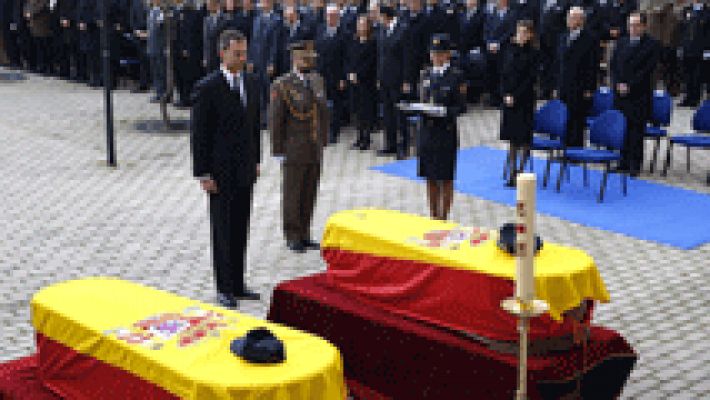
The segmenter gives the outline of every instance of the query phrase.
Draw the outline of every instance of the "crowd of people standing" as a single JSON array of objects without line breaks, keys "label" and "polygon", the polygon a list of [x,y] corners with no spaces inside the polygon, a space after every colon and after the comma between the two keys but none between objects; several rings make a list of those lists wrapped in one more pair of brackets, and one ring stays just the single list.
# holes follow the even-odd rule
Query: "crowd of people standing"
[{"label": "crowd of people standing", "polygon": [[[257,75],[261,92],[262,127],[265,127],[269,84],[291,69],[289,45],[305,40],[312,41],[318,54],[317,70],[324,77],[331,116],[329,142],[337,142],[341,126],[352,125],[359,131],[354,148],[369,149],[375,127],[384,129],[384,145],[379,155],[407,158],[411,140],[405,115],[397,107],[398,102],[421,98],[420,72],[429,64],[428,49],[431,36],[442,32],[450,37],[454,51],[451,63],[462,71],[467,84],[467,100],[503,109],[504,116],[525,111],[510,128],[511,118],[504,118],[501,137],[510,141],[508,129],[514,129],[512,147],[525,150],[526,141],[519,142],[521,125],[530,126],[529,109],[536,99],[560,98],[570,110],[568,145],[577,146],[583,143],[586,115],[593,91],[602,84],[637,96],[639,80],[643,83],[643,98],[654,88],[664,88],[674,95],[686,92],[680,106],[695,107],[710,88],[710,8],[701,0],[658,3],[638,15],[643,28],[644,59],[634,58],[636,38],[631,37],[629,16],[639,8],[635,0],[464,0],[402,0],[392,3],[339,0],[327,4],[322,0],[308,2],[261,0],[257,5],[250,0],[148,0],[0,0],[0,63],[98,86],[103,84],[100,52],[101,8],[106,1],[113,83],[125,74],[135,79],[137,91],[154,90],[156,102],[166,96],[178,106],[189,107],[191,91],[198,80],[220,66],[216,43],[220,33],[229,28],[243,33],[249,44],[246,68]],[[172,48],[170,53],[177,96],[166,92],[166,47]],[[521,50],[515,45],[519,21],[527,21],[530,45]],[[643,121],[638,118],[631,122],[630,131],[638,130]],[[166,20],[173,20],[171,33],[166,35]],[[523,96],[510,95],[512,86]],[[637,165],[625,166],[637,171]]]}]

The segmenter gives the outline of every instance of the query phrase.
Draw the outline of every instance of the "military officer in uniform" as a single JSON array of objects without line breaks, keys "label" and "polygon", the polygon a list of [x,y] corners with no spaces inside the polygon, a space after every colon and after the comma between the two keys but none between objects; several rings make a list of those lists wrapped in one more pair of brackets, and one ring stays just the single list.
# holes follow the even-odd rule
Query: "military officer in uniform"
[{"label": "military officer in uniform", "polygon": [[443,113],[425,113],[423,127],[420,138],[418,153],[418,175],[427,180],[427,195],[432,218],[443,220],[447,219],[453,200],[453,184],[456,166],[457,151],[459,143],[457,125],[457,117],[465,111],[466,101],[466,86],[463,72],[451,65],[451,42],[449,34],[432,34],[430,53],[432,66],[421,72],[421,101],[443,107]]},{"label": "military officer in uniform", "polygon": [[270,119],[269,123],[272,136],[272,153],[283,162],[283,227],[288,248],[295,252],[301,253],[308,249],[319,249],[319,244],[310,238],[310,226],[315,204],[324,146],[327,142],[329,119],[324,79],[314,71],[314,53],[309,42],[301,42],[292,45],[292,56],[293,70],[274,81],[271,87]]}]

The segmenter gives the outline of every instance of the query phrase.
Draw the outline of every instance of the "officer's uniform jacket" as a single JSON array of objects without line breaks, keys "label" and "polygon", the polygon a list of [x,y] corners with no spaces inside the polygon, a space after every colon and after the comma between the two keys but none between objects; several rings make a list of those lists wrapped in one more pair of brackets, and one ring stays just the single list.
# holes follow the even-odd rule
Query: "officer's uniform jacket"
[{"label": "officer's uniform jacket", "polygon": [[272,153],[277,156],[285,156],[286,164],[319,164],[322,159],[323,148],[326,144],[329,124],[329,119],[325,87],[323,78],[316,73],[303,74],[309,82],[308,87],[296,73],[292,72],[284,75],[274,81],[271,87],[270,120],[270,128],[272,136]]}]

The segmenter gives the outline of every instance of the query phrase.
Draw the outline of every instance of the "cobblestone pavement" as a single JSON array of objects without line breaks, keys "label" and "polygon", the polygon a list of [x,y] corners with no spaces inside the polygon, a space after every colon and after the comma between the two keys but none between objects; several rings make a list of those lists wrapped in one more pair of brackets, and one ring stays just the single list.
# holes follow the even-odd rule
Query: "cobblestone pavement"
[{"label": "cobblestone pavement", "polygon": [[[158,106],[147,103],[149,94],[132,94],[124,90],[114,93],[118,169],[106,168],[102,91],[34,75],[23,83],[0,83],[0,362],[33,352],[33,341],[28,302],[35,291],[54,282],[92,275],[118,276],[208,302],[214,301],[206,199],[191,177],[188,133],[140,133],[134,127],[137,120],[159,118]],[[620,331],[637,350],[641,357],[625,390],[623,399],[710,399],[710,309],[710,291],[710,244],[691,250],[681,250],[575,224],[555,217],[539,216],[539,234],[548,240],[583,248],[595,258],[613,301],[598,307],[594,322]],[[423,214],[427,213],[424,185],[374,172],[367,168],[385,162],[372,153],[348,150],[355,133],[346,129],[339,145],[327,148],[314,225],[314,236],[319,237],[328,215],[337,210],[366,206],[383,207]],[[325,269],[316,251],[299,256],[287,251],[281,237],[280,210],[281,175],[278,164],[265,155],[262,177],[256,185],[248,257],[248,283],[262,294],[262,302],[245,302],[240,310],[264,318],[275,283]],[[511,207],[457,194],[451,218],[465,224],[495,227],[512,218]],[[461,145],[497,145],[498,111],[473,108],[461,120]],[[706,193],[705,171],[710,170],[710,157],[699,150],[693,154],[693,173],[687,174],[680,149],[676,154],[677,161],[667,179],[645,175],[643,179],[656,179]],[[688,109],[676,109],[673,131],[688,130],[691,113]],[[170,110],[173,116],[187,118],[188,111]],[[265,134],[264,151],[270,148]]]}]

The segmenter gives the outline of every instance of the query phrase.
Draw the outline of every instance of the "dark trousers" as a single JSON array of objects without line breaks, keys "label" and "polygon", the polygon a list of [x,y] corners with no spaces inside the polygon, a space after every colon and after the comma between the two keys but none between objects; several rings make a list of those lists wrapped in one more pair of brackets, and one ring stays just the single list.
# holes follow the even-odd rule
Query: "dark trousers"
[{"label": "dark trousers", "polygon": [[540,89],[542,97],[546,99],[550,98],[556,82],[555,81],[557,75],[557,71],[555,71],[555,49],[547,45],[541,45],[540,50],[541,57],[540,58]]},{"label": "dark trousers", "polygon": [[69,32],[66,32],[67,36],[59,35],[54,39],[55,61],[58,65],[59,69],[59,75],[64,78],[69,78],[71,74],[71,69],[72,63],[76,63],[77,54],[76,43],[76,39],[72,40],[73,36],[69,36]]},{"label": "dark trousers", "polygon": [[664,47],[663,50],[661,59],[660,72],[661,78],[664,82],[666,90],[673,96],[678,95],[680,83],[679,84],[678,58],[675,49],[671,47]]},{"label": "dark trousers", "polygon": [[5,39],[5,51],[11,65],[16,66],[21,65],[20,54],[18,43],[18,38],[17,31],[12,31],[8,28],[6,32]]},{"label": "dark trousers", "polygon": [[338,139],[342,122],[343,113],[342,109],[344,105],[344,100],[345,92],[337,89],[337,83],[327,87],[327,97],[329,100],[330,122],[329,133],[329,142],[335,143]]},{"label": "dark trousers", "polygon": [[697,58],[692,58],[684,60],[684,74],[686,86],[686,100],[695,103],[699,101],[701,96],[702,76],[702,68],[703,64],[701,59]]},{"label": "dark trousers", "polygon": [[244,288],[244,273],[245,255],[248,235],[253,185],[238,187],[227,187],[223,185],[218,187],[219,193],[209,195],[209,202],[210,217],[213,251],[213,264],[217,292],[229,295],[242,293]]},{"label": "dark trousers", "polygon": [[295,164],[286,162],[283,167],[283,191],[282,208],[283,226],[285,237],[288,242],[299,242],[310,239],[310,229],[313,213],[315,206],[320,175],[320,164]]},{"label": "dark trousers", "polygon": [[565,139],[565,143],[567,147],[582,147],[584,144],[584,133],[586,126],[587,113],[590,105],[589,101],[580,96],[580,98],[572,101],[566,101],[563,99],[562,101],[568,104],[568,112],[567,135]]},{"label": "dark trousers", "polygon": [[155,91],[157,97],[161,97],[165,95],[166,89],[166,64],[165,56],[161,54],[156,55],[150,55],[150,71],[151,71],[153,87]]},{"label": "dark trousers", "polygon": [[643,161],[643,151],[644,141],[643,134],[645,123],[633,114],[637,114],[633,110],[629,110],[624,112],[627,122],[627,128],[624,145],[622,152],[621,168],[627,169],[631,172],[640,172]]},{"label": "dark trousers", "polygon": [[36,62],[38,71],[42,73],[50,73],[52,69],[53,58],[52,49],[52,37],[35,37],[33,41]]},{"label": "dark trousers", "polygon": [[[398,109],[397,108],[398,116],[398,131],[400,136],[397,147],[397,152],[400,157],[405,157],[409,154],[410,136],[409,125],[407,120],[408,114]],[[409,94],[402,94],[401,99],[408,102],[417,100],[417,96],[416,93],[418,93],[416,86],[413,86]]]},{"label": "dark trousers", "polygon": [[382,87],[381,91],[383,107],[383,119],[385,131],[385,150],[393,152],[397,150],[397,124],[398,114],[396,106],[400,99],[401,94],[399,87]]},{"label": "dark trousers", "polygon": [[487,70],[486,79],[487,88],[490,98],[490,103],[495,106],[499,105],[501,100],[500,87],[501,81],[500,77],[501,63],[500,50],[496,53],[487,53]]}]

